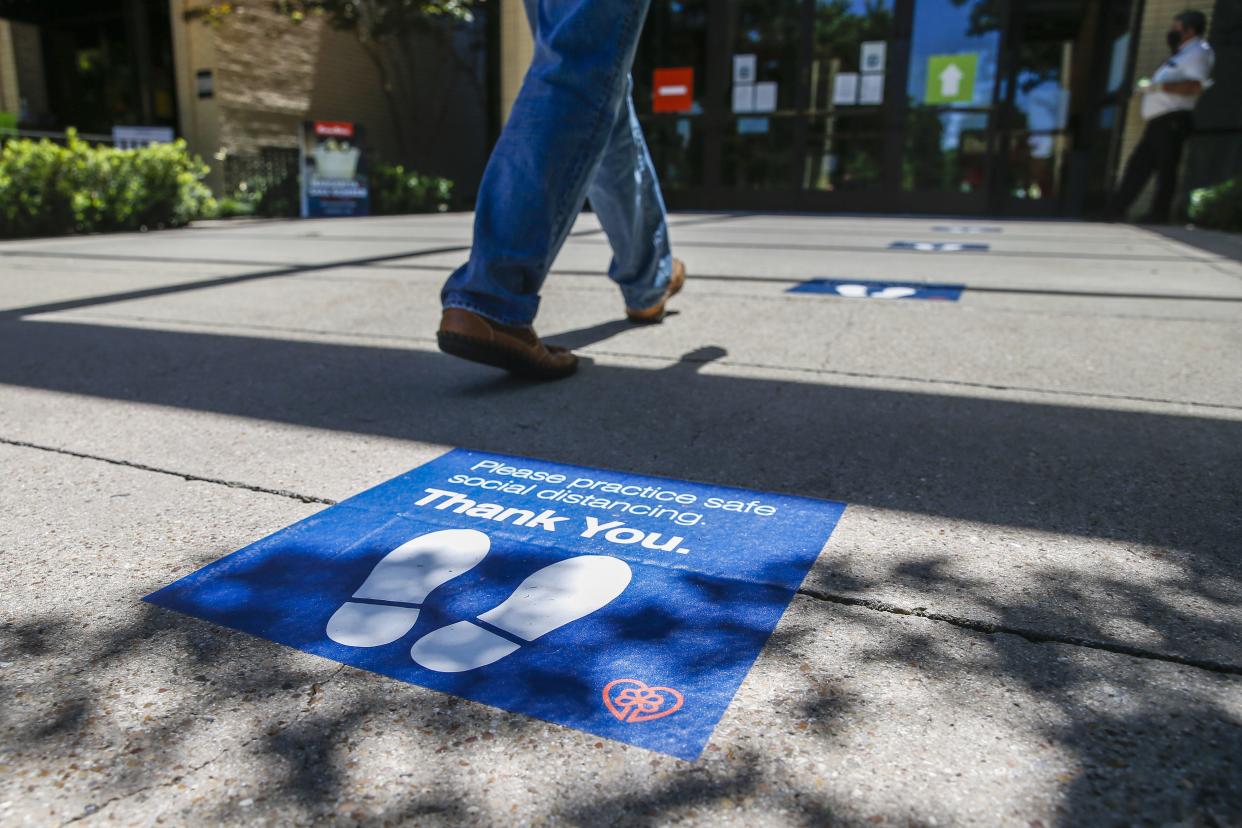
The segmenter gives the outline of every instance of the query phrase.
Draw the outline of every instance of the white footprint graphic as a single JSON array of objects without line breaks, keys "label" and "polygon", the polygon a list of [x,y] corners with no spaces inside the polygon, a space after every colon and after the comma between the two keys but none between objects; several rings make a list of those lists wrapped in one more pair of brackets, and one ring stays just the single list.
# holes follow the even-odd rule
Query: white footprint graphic
[{"label": "white footprint graphic", "polygon": [[841,284],[836,287],[838,294],[847,298],[862,298],[899,299],[914,295],[918,291],[913,288],[902,286],[890,286],[876,291],[866,285],[860,284]]},{"label": "white footprint graphic", "polygon": [[868,294],[868,286],[860,284],[841,284],[836,287],[838,294],[848,298],[865,298]]},{"label": "white footprint graphic", "polygon": [[354,594],[353,598],[389,601],[401,606],[350,602],[344,604],[333,614],[326,627],[328,637],[341,644],[357,647],[376,647],[394,642],[412,630],[419,615],[419,606],[432,590],[472,568],[482,561],[490,549],[490,539],[482,532],[467,529],[437,531],[413,539],[399,546],[384,557]]},{"label": "white footprint graphic", "polygon": [[901,286],[889,286],[875,293],[871,294],[871,298],[888,299],[897,299],[909,297],[917,293],[917,289]]},{"label": "white footprint graphic", "polygon": [[[479,616],[479,620],[528,642],[601,609],[619,596],[627,588],[632,576],[630,568],[624,561],[609,556],[580,556],[552,564],[528,576],[505,602]],[[468,621],[462,621],[433,631],[419,639],[411,649],[412,659],[423,667],[440,672],[463,672],[490,664],[516,651],[520,645]]]}]

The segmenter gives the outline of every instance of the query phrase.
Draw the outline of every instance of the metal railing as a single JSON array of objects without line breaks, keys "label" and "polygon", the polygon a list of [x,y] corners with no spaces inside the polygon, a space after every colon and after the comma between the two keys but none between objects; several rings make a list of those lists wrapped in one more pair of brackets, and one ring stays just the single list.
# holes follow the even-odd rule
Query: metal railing
[{"label": "metal railing", "polygon": [[291,217],[299,215],[299,151],[293,148],[265,147],[256,154],[227,154],[218,157],[214,164],[221,172],[221,193],[227,197],[254,198],[256,214],[272,217]]}]

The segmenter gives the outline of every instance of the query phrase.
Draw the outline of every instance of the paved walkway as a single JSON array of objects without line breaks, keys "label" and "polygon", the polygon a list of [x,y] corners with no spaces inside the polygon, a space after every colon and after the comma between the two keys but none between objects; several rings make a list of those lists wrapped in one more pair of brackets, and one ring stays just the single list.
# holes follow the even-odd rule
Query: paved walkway
[{"label": "paved walkway", "polygon": [[[606,278],[607,242],[585,216],[548,282],[539,329],[593,359],[574,380],[532,387],[439,355],[434,346],[438,287],[469,244],[469,216],[210,224],[182,231],[0,243],[0,822],[6,825],[356,822],[360,824],[775,825],[1242,825],[1242,244],[1210,234],[1069,223],[985,222],[1003,233],[947,234],[941,220],[686,214],[675,217],[674,245],[693,273],[676,315],[658,328],[630,328]],[[383,678],[141,603],[141,596],[225,554],[457,446],[848,502],[850,507],[698,762],[689,763]],[[960,303],[865,299],[785,292],[807,278],[965,283]],[[901,241],[990,244],[989,253],[889,249]]]}]

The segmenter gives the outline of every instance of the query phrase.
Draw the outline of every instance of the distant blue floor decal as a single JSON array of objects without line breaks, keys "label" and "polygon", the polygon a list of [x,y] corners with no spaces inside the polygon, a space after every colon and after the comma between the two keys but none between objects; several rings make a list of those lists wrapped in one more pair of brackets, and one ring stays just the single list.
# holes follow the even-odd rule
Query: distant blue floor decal
[{"label": "distant blue floor decal", "polygon": [[696,759],[841,516],[845,504],[634,475],[459,449],[269,536],[146,597],[152,603],[393,678],[686,759]]},{"label": "distant blue floor decal", "polygon": [[858,299],[903,300],[907,299],[920,300],[958,301],[964,289],[964,285],[877,281],[870,281],[835,279],[810,279],[791,288],[786,292],[828,294],[848,298]]},{"label": "distant blue floor decal", "polygon": [[937,242],[905,241],[895,241],[889,244],[889,249],[900,250],[908,250],[922,252],[986,252],[990,250],[990,245],[981,243]]},{"label": "distant blue floor decal", "polygon": [[937,232],[957,234],[995,234],[1003,232],[1003,228],[994,226],[952,225],[938,225],[931,228],[932,232]]}]

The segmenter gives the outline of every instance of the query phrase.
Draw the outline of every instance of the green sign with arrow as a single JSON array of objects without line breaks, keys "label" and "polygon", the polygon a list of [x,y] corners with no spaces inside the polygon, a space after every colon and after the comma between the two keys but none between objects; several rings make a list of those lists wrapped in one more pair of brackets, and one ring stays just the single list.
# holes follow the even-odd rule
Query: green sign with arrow
[{"label": "green sign with arrow", "polygon": [[979,59],[978,52],[944,55],[933,55],[929,57],[924,103],[931,104],[969,103],[974,101],[976,77]]}]

